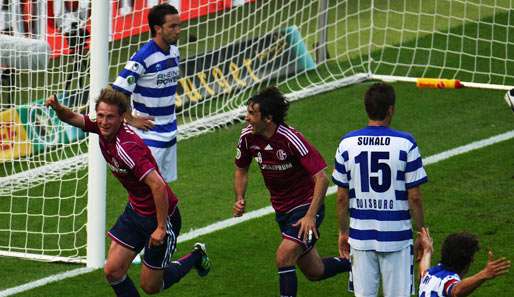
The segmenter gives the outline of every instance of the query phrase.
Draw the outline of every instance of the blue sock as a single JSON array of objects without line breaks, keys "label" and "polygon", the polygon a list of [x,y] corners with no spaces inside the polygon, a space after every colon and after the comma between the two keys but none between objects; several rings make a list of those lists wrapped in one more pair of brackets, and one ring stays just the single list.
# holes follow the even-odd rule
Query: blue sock
[{"label": "blue sock", "polygon": [[322,280],[328,278],[329,278],[339,273],[343,272],[347,272],[351,271],[351,265],[349,260],[338,257],[329,257],[327,258],[323,258],[322,261],[324,265],[324,272],[320,279],[318,280]]},{"label": "blue sock", "polygon": [[127,274],[122,280],[116,282],[110,283],[114,291],[118,297],[138,297],[140,296],[136,288],[135,287],[133,282]]},{"label": "blue sock", "polygon": [[176,261],[172,262],[172,264],[164,270],[163,281],[163,290],[168,288],[175,283],[179,282],[181,278],[185,276],[201,259],[202,255],[198,252],[195,251],[183,257]]},{"label": "blue sock", "polygon": [[295,266],[289,266],[287,267],[281,267],[278,269],[280,286],[280,297],[297,297],[297,279]]}]

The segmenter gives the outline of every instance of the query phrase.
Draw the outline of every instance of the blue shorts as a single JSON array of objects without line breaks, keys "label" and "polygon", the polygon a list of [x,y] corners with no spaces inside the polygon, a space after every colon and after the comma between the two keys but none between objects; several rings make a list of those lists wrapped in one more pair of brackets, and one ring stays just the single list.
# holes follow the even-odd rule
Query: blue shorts
[{"label": "blue shorts", "polygon": [[149,240],[151,235],[157,226],[157,221],[155,216],[146,217],[138,214],[134,211],[130,205],[127,205],[124,212],[119,216],[117,221],[108,233],[112,239],[121,245],[138,253],[144,248],[144,254],[143,263],[148,267],[154,269],[162,269],[168,267],[171,263],[171,259],[176,248],[177,238],[179,234],[181,226],[181,218],[178,206],[175,209],[173,213],[168,216],[166,228],[166,236],[162,245],[158,246],[149,247]]},{"label": "blue shorts", "polygon": [[[293,227],[292,225],[296,223],[300,219],[304,217],[308,210],[311,204],[307,204],[294,208],[288,212],[284,213],[276,213],[276,220],[279,225],[281,232],[283,238],[296,242],[304,248],[304,254],[310,251],[314,246],[317,240],[313,235],[311,242],[304,242],[302,239],[298,238],[299,227]],[[319,228],[324,218],[324,205],[322,205],[319,210],[316,216],[316,224],[318,235],[320,234]]]}]

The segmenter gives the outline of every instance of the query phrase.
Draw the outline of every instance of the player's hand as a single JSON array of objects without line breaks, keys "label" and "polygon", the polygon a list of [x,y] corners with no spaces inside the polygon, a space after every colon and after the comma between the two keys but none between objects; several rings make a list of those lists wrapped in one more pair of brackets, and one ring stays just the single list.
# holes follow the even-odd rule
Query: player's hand
[{"label": "player's hand", "polygon": [[295,227],[299,227],[298,238],[302,240],[307,243],[311,242],[313,238],[319,239],[318,231],[317,230],[316,221],[315,217],[311,217],[311,216],[306,215],[291,226]]},{"label": "player's hand", "polygon": [[127,120],[128,124],[136,128],[146,131],[154,127],[154,117],[148,116],[139,116],[131,115],[133,116],[126,117],[126,122]]},{"label": "player's hand", "polygon": [[485,279],[491,279],[504,274],[508,272],[511,265],[510,261],[503,257],[496,260],[494,260],[493,252],[490,249],[488,252],[488,261],[485,267],[481,272],[481,273]]},{"label": "player's hand", "polygon": [[418,236],[420,247],[420,248],[424,253],[425,251],[432,252],[433,250],[433,240],[430,235],[429,232],[428,228],[422,227],[420,231],[418,232]]},{"label": "player's hand", "polygon": [[340,257],[346,259],[350,259],[350,246],[348,242],[348,234],[346,233],[340,232],[338,242],[339,253]]},{"label": "player's hand", "polygon": [[149,242],[149,246],[151,247],[154,246],[159,246],[163,244],[164,243],[164,239],[166,235],[166,231],[165,228],[157,227],[151,235]]},{"label": "player's hand", "polygon": [[50,107],[55,110],[57,110],[61,108],[61,106],[56,96],[54,95],[52,95],[46,99],[44,105],[46,107]]},{"label": "player's hand", "polygon": [[420,261],[423,254],[423,250],[424,246],[423,247],[422,241],[420,236],[417,236],[415,241],[414,244],[414,255],[415,261]]},{"label": "player's hand", "polygon": [[233,210],[233,216],[235,217],[239,217],[243,215],[245,211],[245,200],[243,199],[239,199],[234,203]]}]

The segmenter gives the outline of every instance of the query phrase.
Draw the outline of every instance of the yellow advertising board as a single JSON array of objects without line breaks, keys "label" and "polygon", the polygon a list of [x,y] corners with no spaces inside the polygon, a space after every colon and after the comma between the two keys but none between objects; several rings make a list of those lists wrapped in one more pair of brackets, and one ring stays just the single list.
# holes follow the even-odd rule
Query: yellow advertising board
[{"label": "yellow advertising board", "polygon": [[0,162],[4,162],[28,155],[32,154],[32,144],[28,139],[26,131],[24,126],[20,120],[16,108],[12,108],[7,110],[0,112]]}]

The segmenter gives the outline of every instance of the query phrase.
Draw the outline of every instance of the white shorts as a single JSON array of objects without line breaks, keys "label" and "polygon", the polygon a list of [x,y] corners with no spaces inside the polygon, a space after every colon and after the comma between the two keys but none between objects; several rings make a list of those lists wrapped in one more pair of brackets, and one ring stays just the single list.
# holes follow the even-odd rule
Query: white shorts
[{"label": "white shorts", "polygon": [[349,279],[349,289],[353,289],[354,293],[356,297],[373,297],[377,296],[380,280],[382,278],[383,292],[384,297],[407,297],[414,294],[413,256],[411,244],[400,251],[392,252],[386,252],[364,251],[351,248],[350,254],[351,256],[352,269]]},{"label": "white shorts", "polygon": [[149,147],[159,167],[159,171],[166,182],[174,182],[177,178],[177,144],[173,145],[173,146],[166,148]]}]

